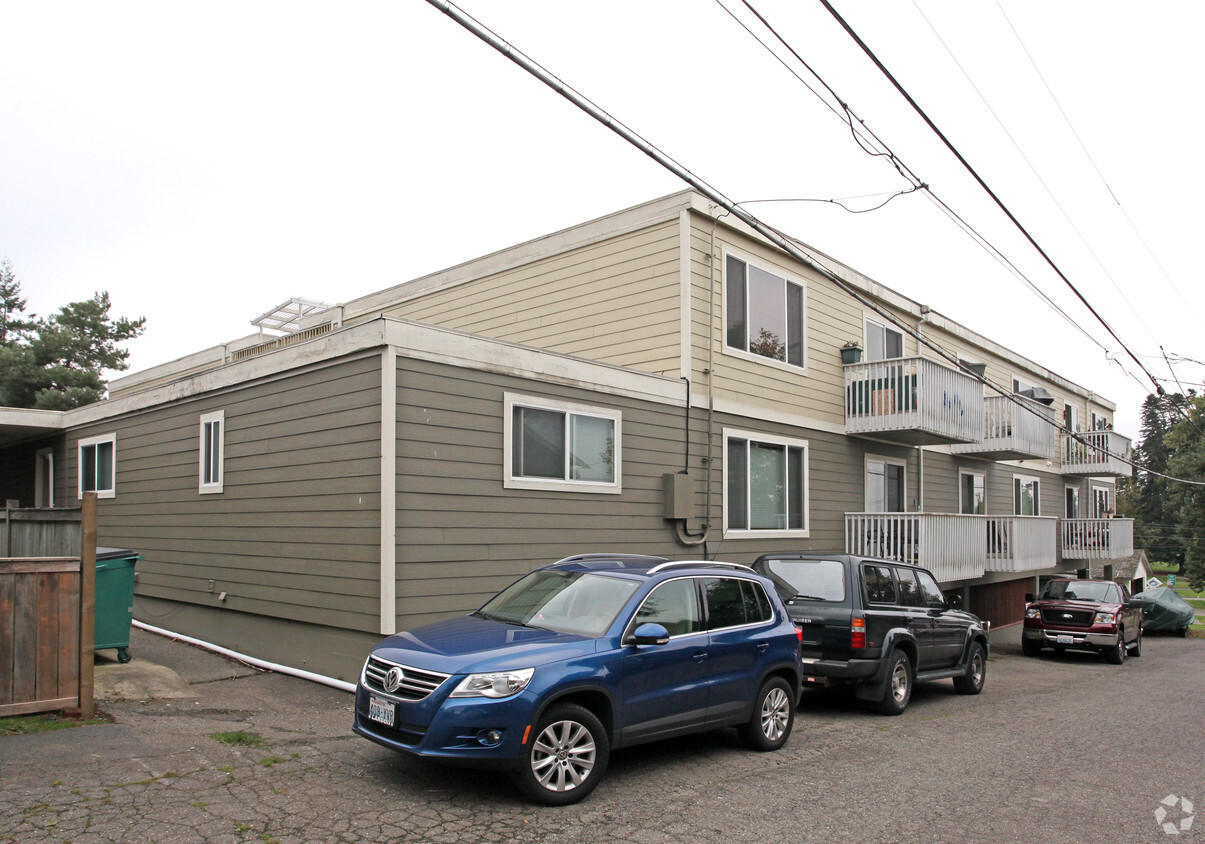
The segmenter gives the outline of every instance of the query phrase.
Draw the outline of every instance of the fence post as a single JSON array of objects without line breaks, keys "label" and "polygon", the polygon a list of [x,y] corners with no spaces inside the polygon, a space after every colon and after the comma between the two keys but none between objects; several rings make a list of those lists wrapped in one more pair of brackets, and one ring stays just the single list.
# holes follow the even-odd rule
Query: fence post
[{"label": "fence post", "polygon": [[97,520],[97,499],[94,491],[83,495],[81,527],[82,531],[80,557],[81,562],[80,651],[80,678],[79,705],[81,718],[91,718],[94,713],[94,645]]}]

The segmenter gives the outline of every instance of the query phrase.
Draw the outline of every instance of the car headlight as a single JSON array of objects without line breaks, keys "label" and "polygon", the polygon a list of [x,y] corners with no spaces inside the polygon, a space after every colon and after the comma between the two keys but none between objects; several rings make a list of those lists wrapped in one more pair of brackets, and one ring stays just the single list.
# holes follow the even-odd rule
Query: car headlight
[{"label": "car headlight", "polygon": [[1094,624],[1113,624],[1116,622],[1117,616],[1114,612],[1097,612],[1094,619]]},{"label": "car headlight", "polygon": [[450,697],[470,697],[505,698],[519,693],[529,684],[534,674],[534,667],[520,670],[471,674],[465,677],[451,694]]},{"label": "car headlight", "polygon": [[1031,607],[1026,609],[1025,617],[1029,619],[1036,619],[1040,617],[1040,610],[1035,607]]}]

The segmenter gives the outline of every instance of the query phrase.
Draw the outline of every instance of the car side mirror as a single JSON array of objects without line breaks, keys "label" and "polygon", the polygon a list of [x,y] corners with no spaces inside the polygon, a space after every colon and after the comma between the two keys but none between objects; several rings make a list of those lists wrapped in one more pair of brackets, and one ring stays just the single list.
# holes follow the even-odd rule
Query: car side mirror
[{"label": "car side mirror", "polygon": [[955,594],[947,597],[947,605],[950,609],[961,610],[963,606],[963,599],[961,594]]},{"label": "car side mirror", "polygon": [[1033,593],[1026,593],[1024,597],[1025,603],[1029,603],[1033,602],[1035,597]]},{"label": "car side mirror", "polygon": [[1145,606],[1143,602],[1132,598],[1126,602],[1125,607],[1133,609],[1141,609]]},{"label": "car side mirror", "polygon": [[663,645],[669,642],[669,633],[665,627],[656,623],[648,622],[637,627],[629,637],[625,640],[625,644],[634,645]]}]

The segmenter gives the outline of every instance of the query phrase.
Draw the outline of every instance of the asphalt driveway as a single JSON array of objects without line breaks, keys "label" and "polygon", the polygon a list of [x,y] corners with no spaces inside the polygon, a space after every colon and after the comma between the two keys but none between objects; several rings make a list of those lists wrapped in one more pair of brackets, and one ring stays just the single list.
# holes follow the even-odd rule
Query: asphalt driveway
[{"label": "asphalt driveway", "polygon": [[[956,695],[949,681],[919,685],[908,712],[896,719],[869,713],[844,691],[808,693],[798,710],[794,736],[782,752],[749,753],[730,730],[617,752],[605,781],[585,803],[556,810],[527,804],[505,778],[487,773],[432,766],[391,753],[351,734],[351,695],[302,680],[260,671],[136,630],[131,644],[135,662],[171,669],[156,680],[141,680],[156,698],[119,700],[137,688],[111,689],[101,707],[113,723],[28,736],[0,737],[0,841],[183,842],[587,841],[595,842],[954,841],[1186,841],[1205,835],[1205,822],[1172,840],[1155,820],[1161,806],[1164,824],[1187,821],[1181,797],[1205,807],[1205,721],[1199,715],[1205,689],[1201,639],[1149,636],[1142,657],[1114,667],[1089,654],[1024,659],[1010,631],[997,631],[985,692],[977,697]],[[243,733],[241,745],[212,737]]]}]

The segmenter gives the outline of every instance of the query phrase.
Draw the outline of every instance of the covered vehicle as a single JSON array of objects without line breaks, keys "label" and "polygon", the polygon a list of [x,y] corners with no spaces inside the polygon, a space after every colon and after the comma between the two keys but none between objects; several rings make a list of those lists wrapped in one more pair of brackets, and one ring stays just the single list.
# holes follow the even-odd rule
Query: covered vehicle
[{"label": "covered vehicle", "polygon": [[1146,614],[1142,626],[1145,631],[1173,631],[1182,637],[1187,635],[1188,628],[1195,620],[1195,610],[1173,588],[1162,586],[1133,595],[1133,601],[1141,603]]}]

